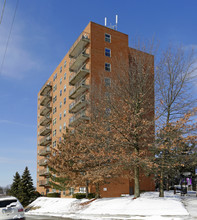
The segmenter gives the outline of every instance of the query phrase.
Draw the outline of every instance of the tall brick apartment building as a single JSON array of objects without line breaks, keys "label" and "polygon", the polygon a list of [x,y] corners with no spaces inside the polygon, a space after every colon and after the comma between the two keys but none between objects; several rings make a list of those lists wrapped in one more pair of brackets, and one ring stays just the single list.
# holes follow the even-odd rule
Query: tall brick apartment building
[{"label": "tall brick apartment building", "polygon": [[[104,72],[104,82],[109,84],[113,73],[113,64],[111,59],[121,53],[122,57],[127,60],[131,49],[128,46],[128,35],[95,23],[90,22],[72,46],[66,55],[57,67],[41,89],[38,94],[38,141],[37,148],[37,189],[42,195],[55,189],[50,188],[48,180],[49,176],[49,169],[47,163],[51,149],[57,146],[57,142],[64,131],[66,127],[71,127],[79,120],[89,120],[86,110],[87,102],[87,96],[93,83],[98,82],[99,73]],[[134,184],[127,179],[120,179],[104,186],[101,187],[101,196],[106,197],[132,193]],[[141,189],[146,190],[154,190],[154,184],[150,178],[143,177],[141,181]],[[71,188],[62,192],[61,191],[61,196],[71,196],[75,190],[81,192],[85,191],[83,186],[78,189]]]}]

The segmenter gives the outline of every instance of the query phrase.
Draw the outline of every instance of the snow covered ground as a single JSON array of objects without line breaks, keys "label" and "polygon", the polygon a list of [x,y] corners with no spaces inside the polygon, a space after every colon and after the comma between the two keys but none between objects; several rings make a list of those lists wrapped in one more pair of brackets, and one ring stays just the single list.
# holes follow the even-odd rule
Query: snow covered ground
[{"label": "snow covered ground", "polygon": [[[179,194],[174,195],[173,192],[165,192],[165,197],[163,198],[158,197],[158,192],[148,192],[141,194],[141,197],[137,199],[133,199],[133,196],[114,198],[104,198],[91,201],[85,199],[81,200],[74,199],[70,198],[51,198],[41,197],[36,200],[30,205],[33,208],[25,214],[28,216],[31,215],[36,215],[49,216],[69,218],[76,219],[119,219],[137,219],[158,220],[167,219],[171,220],[190,219],[197,219],[197,197],[193,196],[184,197],[183,201]],[[193,214],[190,217],[190,211]],[[186,207],[185,209],[184,204]]]}]

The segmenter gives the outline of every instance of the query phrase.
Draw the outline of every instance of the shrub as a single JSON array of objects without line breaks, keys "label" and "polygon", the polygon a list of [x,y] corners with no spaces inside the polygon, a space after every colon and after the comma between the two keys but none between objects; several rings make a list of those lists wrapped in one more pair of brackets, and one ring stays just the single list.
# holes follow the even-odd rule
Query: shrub
[{"label": "shrub", "polygon": [[73,193],[73,198],[80,199],[86,198],[86,194],[84,193],[75,193],[74,195]]},{"label": "shrub", "polygon": [[88,195],[88,199],[96,198],[95,197],[95,193],[89,193]]},{"label": "shrub", "polygon": [[[80,199],[86,198],[86,194],[84,193],[75,193],[74,195],[73,193],[73,198]],[[93,193],[89,193],[88,195],[88,199],[90,199],[95,198],[95,194]]]},{"label": "shrub", "polygon": [[50,193],[50,191],[47,195],[47,197],[52,197],[59,198],[60,197],[60,193],[54,192]]}]

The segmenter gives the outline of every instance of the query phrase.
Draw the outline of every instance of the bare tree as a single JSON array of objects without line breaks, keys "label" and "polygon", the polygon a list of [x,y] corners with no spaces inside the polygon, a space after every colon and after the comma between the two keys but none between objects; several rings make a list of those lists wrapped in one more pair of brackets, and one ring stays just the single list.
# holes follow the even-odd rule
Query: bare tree
[{"label": "bare tree", "polygon": [[[158,118],[157,125],[157,130],[161,130],[157,133],[161,134],[161,131],[165,129],[171,123],[180,118],[186,113],[193,108],[196,104],[196,99],[192,97],[191,80],[193,80],[195,71],[196,72],[194,55],[193,51],[187,52],[181,47],[172,47],[170,46],[163,52],[156,68],[156,102]],[[163,197],[164,195],[164,189],[163,185],[164,179],[164,167],[161,163],[160,176],[160,196]],[[159,152],[160,158],[163,164],[166,164],[166,161],[170,153],[166,148]],[[162,142],[161,138],[157,139]]]},{"label": "bare tree", "polygon": [[[143,52],[139,50],[130,48],[128,60],[120,56],[112,59],[113,73],[107,76],[111,78],[111,82],[105,85],[104,80],[106,76],[105,74],[101,74],[101,84],[99,89],[95,83],[93,92],[94,96],[93,100],[97,100],[98,104],[94,102],[94,107],[103,117],[102,121],[108,126],[113,136],[109,137],[109,142],[116,150],[118,157],[117,161],[122,169],[123,170],[122,175],[126,175],[130,179],[134,179],[134,193],[135,197],[140,197],[140,170],[144,170],[143,173],[145,173],[147,169],[152,164],[150,158],[151,154],[149,151],[149,146],[154,140],[154,59],[153,55]],[[145,50],[148,48],[142,48]]]}]

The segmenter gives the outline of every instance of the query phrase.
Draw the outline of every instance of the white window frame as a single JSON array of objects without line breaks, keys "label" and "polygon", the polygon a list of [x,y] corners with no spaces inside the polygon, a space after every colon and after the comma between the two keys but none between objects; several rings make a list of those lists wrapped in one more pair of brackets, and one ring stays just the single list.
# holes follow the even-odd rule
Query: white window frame
[{"label": "white window frame", "polygon": [[105,70],[105,71],[110,72],[111,72],[111,64],[110,63],[106,63],[105,61],[105,68],[104,66]]},{"label": "white window frame", "polygon": [[[105,33],[105,42],[111,43],[111,35],[107,33]],[[108,36],[107,37],[107,35],[108,35]]]}]

